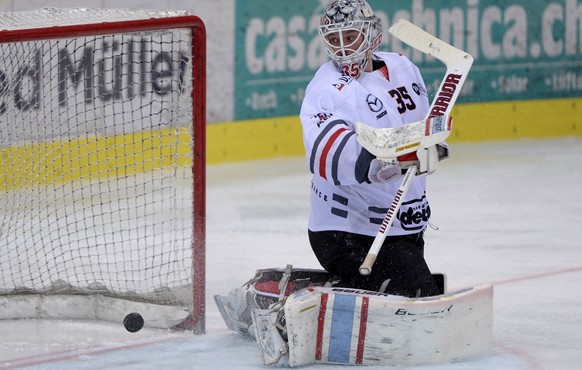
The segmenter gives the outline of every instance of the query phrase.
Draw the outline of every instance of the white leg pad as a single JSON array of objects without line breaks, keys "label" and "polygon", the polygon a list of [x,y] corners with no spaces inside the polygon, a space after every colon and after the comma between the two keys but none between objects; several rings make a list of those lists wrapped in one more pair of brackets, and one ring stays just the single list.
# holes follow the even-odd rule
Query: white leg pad
[{"label": "white leg pad", "polygon": [[445,363],[482,353],[490,348],[492,340],[493,310],[493,289],[491,285],[483,285],[434,297],[413,299],[338,288],[315,288],[302,290],[289,297],[284,305],[288,340],[288,366],[301,366],[313,363],[325,363],[355,365],[377,365],[400,366]]}]

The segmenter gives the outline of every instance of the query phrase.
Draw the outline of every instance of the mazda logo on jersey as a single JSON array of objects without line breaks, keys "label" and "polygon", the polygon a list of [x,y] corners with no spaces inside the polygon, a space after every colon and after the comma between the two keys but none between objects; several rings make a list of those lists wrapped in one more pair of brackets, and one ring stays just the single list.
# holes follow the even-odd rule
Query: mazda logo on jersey
[{"label": "mazda logo on jersey", "polygon": [[369,94],[366,99],[366,101],[371,111],[376,113],[381,111],[383,109],[383,105],[382,101],[375,96],[371,94]]}]

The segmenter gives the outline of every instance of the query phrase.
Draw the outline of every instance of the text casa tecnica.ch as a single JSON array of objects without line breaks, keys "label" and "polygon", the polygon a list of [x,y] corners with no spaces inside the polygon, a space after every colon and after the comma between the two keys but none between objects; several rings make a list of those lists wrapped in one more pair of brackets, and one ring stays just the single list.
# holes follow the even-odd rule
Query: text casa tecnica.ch
[{"label": "text casa tecnica.ch", "polygon": [[[21,111],[41,108],[43,90],[55,82],[45,79],[57,77],[57,97],[52,91],[47,91],[51,99],[58,99],[58,106],[68,106],[68,94],[83,88],[83,101],[87,104],[92,104],[99,100],[105,102],[113,100],[124,101],[148,94],[165,95],[171,92],[184,92],[184,79],[188,67],[189,57],[185,52],[172,52],[152,49],[152,40],[136,39],[120,42],[115,40],[110,42],[103,41],[98,49],[94,43],[72,52],[67,48],[58,48],[57,43],[51,43],[51,50],[36,49],[28,61],[25,55],[23,63],[11,68],[10,64],[0,67],[0,114],[5,113],[11,101]],[[52,56],[55,49],[58,56],[57,60]]]}]

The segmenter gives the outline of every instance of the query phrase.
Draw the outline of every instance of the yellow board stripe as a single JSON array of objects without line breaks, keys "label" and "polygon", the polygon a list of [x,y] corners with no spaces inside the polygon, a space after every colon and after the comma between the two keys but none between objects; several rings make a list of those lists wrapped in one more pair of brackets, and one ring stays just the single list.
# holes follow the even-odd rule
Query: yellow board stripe
[{"label": "yellow board stripe", "polygon": [[[582,98],[501,102],[490,103],[457,104],[453,110],[454,125],[452,133],[447,141],[451,143],[458,142],[473,142],[530,138],[541,138],[575,136],[582,136]],[[298,116],[239,121],[232,123],[209,124],[207,131],[207,162],[211,164],[304,155],[304,151],[301,124]]]},{"label": "yellow board stripe", "polygon": [[449,142],[474,142],[500,140],[512,140],[524,138],[538,139],[554,137],[582,136],[582,98],[573,98],[569,99],[537,100],[468,104],[464,104],[454,108],[452,114],[455,122]]},{"label": "yellow board stripe", "polygon": [[[151,133],[137,133],[108,137],[92,137],[5,148],[0,148],[0,190],[25,187],[29,185],[71,181],[87,178],[97,178],[127,175],[178,164],[180,166],[191,165],[187,155],[191,149],[190,136],[186,129],[179,132],[177,145],[175,132],[169,129]],[[448,142],[469,142],[574,136],[582,136],[582,98],[504,102],[469,104],[458,104],[453,110],[455,125]],[[208,125],[206,155],[208,164],[212,164],[304,155],[301,123],[298,116],[289,116],[227,123],[213,123]]]},{"label": "yellow board stripe", "polygon": [[94,136],[76,139],[29,144],[14,147],[0,148],[0,190],[4,190],[54,183],[62,183],[85,179],[97,179],[129,175],[171,166],[192,165],[188,156],[191,151],[191,139],[187,128],[179,131],[169,129],[155,132],[142,132],[109,137]]},{"label": "yellow board stripe", "polygon": [[282,117],[241,121],[230,123],[212,123],[207,126],[207,163],[214,164],[228,162],[236,162],[260,159],[295,156],[303,155],[304,151],[301,124],[298,116]]}]

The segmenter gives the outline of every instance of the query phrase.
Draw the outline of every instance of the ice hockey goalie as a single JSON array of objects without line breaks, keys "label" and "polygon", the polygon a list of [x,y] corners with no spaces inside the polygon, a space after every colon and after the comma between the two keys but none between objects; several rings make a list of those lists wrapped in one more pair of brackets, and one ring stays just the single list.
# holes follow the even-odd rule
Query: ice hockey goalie
[{"label": "ice hockey goalie", "polygon": [[234,289],[226,296],[215,296],[215,300],[223,318],[230,329],[256,339],[264,363],[294,367],[317,363],[356,365],[384,365],[395,366],[445,363],[456,361],[485,352],[490,348],[492,340],[493,310],[493,287],[487,284],[457,291],[445,293],[444,279],[440,275],[441,295],[423,298],[408,298],[367,291],[348,289],[335,286],[336,279],[323,270],[287,268],[258,270],[255,276],[241,287]]}]

